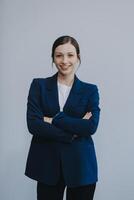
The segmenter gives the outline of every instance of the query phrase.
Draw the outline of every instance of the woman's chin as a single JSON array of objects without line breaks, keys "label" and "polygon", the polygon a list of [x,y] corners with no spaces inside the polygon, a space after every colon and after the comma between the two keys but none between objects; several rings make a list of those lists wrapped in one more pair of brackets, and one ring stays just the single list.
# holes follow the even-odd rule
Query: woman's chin
[{"label": "woman's chin", "polygon": [[64,75],[69,75],[71,73],[70,70],[62,70],[58,72],[61,74]]}]

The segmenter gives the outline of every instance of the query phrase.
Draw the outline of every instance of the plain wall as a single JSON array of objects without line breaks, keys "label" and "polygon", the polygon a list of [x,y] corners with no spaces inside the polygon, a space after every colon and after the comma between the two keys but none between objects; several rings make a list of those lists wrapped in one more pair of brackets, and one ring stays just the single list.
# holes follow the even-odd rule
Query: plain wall
[{"label": "plain wall", "polygon": [[36,200],[36,181],[30,179],[24,175],[25,166],[31,138],[26,125],[26,107],[28,91],[33,78],[51,76],[57,71],[51,67],[51,48],[53,43],[56,38],[62,35],[70,35],[76,38],[80,44],[82,64],[77,73],[79,79],[98,85],[100,96],[101,117],[99,126],[97,131],[93,138],[95,143],[99,169],[99,179],[95,194],[95,200],[133,200],[134,196],[133,183],[134,175],[133,171],[134,167],[134,158],[133,160],[134,146],[133,119],[134,89],[133,77],[134,71],[134,61],[133,57],[134,49],[134,1],[113,0],[101,1],[84,0],[74,1],[70,0],[66,1],[62,0],[55,1],[49,0],[0,0],[0,20],[1,24],[0,37],[0,122],[0,199],[5,200]]}]

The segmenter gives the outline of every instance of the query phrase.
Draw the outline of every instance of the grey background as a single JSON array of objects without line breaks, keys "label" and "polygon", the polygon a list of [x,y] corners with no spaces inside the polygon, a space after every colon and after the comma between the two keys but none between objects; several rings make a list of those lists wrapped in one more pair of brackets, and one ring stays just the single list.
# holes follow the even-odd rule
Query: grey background
[{"label": "grey background", "polygon": [[81,56],[82,64],[76,75],[82,80],[97,84],[99,88],[100,96],[101,117],[99,126],[94,138],[98,160],[99,170],[99,180],[95,195],[95,200],[133,200],[134,192],[133,188],[134,172],[133,174],[134,164],[133,154],[134,152],[133,117],[134,87],[133,88],[134,61],[133,57],[134,49],[134,1],[124,0],[99,1],[85,0],[74,1],[70,0],[66,1],[61,0],[57,1],[47,0],[0,0],[0,20],[1,24],[0,35],[0,97],[0,125],[0,199],[5,200],[36,200],[36,182],[24,176],[24,172],[26,160],[32,136],[28,132],[26,125],[26,106],[28,91],[32,78],[39,77],[46,77],[55,73],[55,69],[51,67],[51,48],[54,41],[58,36],[69,34],[77,39],[81,48]]}]

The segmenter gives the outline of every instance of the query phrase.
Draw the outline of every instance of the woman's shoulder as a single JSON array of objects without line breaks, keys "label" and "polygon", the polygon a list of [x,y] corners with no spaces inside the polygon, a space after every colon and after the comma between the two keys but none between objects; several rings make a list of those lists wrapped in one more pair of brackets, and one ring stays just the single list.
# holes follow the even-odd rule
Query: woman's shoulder
[{"label": "woman's shoulder", "polygon": [[52,76],[49,76],[44,78],[38,77],[37,79],[37,77],[32,79],[31,85],[37,87],[35,86],[40,87],[44,87],[42,88],[47,87],[48,89],[51,88],[52,84],[53,86]]},{"label": "woman's shoulder", "polygon": [[99,88],[98,87],[97,84],[89,82],[87,82],[80,80],[80,81],[83,86],[84,87],[91,90],[95,90]]},{"label": "woman's shoulder", "polygon": [[40,77],[35,77],[37,78],[33,78],[32,81],[33,82],[40,82],[38,83],[43,82],[44,82],[50,79],[51,77],[42,78]]},{"label": "woman's shoulder", "polygon": [[45,82],[46,78],[36,78],[38,77],[34,78],[31,80],[30,87],[31,91],[33,88],[34,90],[38,89],[44,85],[45,86],[46,85]]},{"label": "woman's shoulder", "polygon": [[44,82],[45,81],[49,81],[50,79],[50,81],[54,79],[55,79],[57,74],[55,74],[45,77],[43,77],[33,78],[34,81]]}]

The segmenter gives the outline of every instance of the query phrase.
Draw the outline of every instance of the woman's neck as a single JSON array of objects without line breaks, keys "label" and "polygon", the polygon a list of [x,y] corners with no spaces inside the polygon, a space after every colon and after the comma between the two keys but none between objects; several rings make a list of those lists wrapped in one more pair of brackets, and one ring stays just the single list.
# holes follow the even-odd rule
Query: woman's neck
[{"label": "woman's neck", "polygon": [[58,77],[57,77],[59,82],[68,86],[71,86],[73,84],[74,78],[74,74],[66,76],[65,74],[65,76],[59,73],[58,72]]}]

